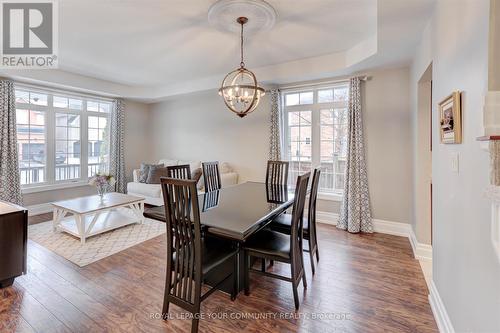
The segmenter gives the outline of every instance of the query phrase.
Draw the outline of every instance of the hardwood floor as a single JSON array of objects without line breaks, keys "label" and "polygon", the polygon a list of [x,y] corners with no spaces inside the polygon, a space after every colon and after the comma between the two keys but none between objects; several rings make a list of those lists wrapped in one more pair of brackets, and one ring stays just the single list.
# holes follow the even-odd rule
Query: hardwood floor
[{"label": "hardwood floor", "polygon": [[[365,235],[353,235],[319,223],[320,260],[315,277],[311,276],[308,254],[304,256],[308,286],[306,291],[299,290],[301,305],[299,312],[295,312],[292,291],[289,283],[251,274],[251,296],[240,293],[235,301],[231,302],[228,295],[218,291],[202,303],[203,316],[200,322],[200,332],[344,332],[438,332],[427,298],[428,292],[418,261],[413,259],[410,244],[406,238],[381,234]],[[31,241],[28,250],[28,274],[17,278],[13,286],[0,290],[0,332],[190,332],[190,320],[181,319],[183,311],[174,305],[169,306],[172,318],[166,322],[158,318],[162,306],[165,271],[164,258],[167,250],[163,235],[81,268]],[[270,270],[288,274],[289,266],[276,263]],[[50,219],[50,214],[31,218],[31,224]],[[260,316],[257,320],[250,316]]]}]

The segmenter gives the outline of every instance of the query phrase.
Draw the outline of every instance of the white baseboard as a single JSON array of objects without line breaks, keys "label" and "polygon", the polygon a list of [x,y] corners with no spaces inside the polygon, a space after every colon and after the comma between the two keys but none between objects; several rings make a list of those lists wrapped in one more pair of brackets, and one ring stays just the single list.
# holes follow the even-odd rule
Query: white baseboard
[{"label": "white baseboard", "polygon": [[410,228],[410,232],[409,239],[416,259],[424,261],[432,261],[432,246],[427,244],[419,243],[413,230],[413,228]]},{"label": "white baseboard", "polygon": [[[398,236],[408,237],[414,253],[414,257],[419,260],[432,261],[432,246],[418,242],[412,227],[410,224],[378,219],[372,219],[375,233],[376,232]],[[332,225],[336,225],[338,221],[339,215],[336,213],[317,211],[317,222],[320,223]]]},{"label": "white baseboard", "polygon": [[430,305],[440,333],[454,333],[455,331],[454,329],[443,302],[433,281],[431,281],[429,291],[430,289],[429,299]]},{"label": "white baseboard", "polygon": [[28,216],[30,216],[42,214],[50,212],[52,212],[52,205],[49,203],[45,203],[43,204],[33,205],[25,207],[28,209]]},{"label": "white baseboard", "polygon": [[[378,219],[372,219],[374,227],[374,231],[377,232],[382,233],[399,236],[408,237],[411,227],[409,224],[402,223],[389,221]],[[316,216],[318,224],[319,223],[327,224],[332,225],[336,225],[338,221],[339,215],[336,213],[325,212],[321,211],[317,211]]]}]

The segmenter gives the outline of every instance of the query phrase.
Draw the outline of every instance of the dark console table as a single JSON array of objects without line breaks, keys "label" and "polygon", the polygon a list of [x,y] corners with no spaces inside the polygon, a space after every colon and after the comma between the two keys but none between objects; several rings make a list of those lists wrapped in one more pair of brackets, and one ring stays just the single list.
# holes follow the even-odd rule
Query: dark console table
[{"label": "dark console table", "polygon": [[0,288],[8,287],[13,284],[15,277],[19,276],[26,272],[27,242],[28,210],[24,208],[7,202],[0,201]]}]

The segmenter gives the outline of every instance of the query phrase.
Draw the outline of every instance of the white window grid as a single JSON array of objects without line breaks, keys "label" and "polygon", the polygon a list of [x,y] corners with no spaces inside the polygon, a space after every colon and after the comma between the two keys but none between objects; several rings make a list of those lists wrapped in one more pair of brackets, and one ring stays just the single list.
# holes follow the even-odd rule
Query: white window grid
[{"label": "white window grid", "polygon": [[[15,90],[25,92],[37,97],[47,96],[47,100],[40,99],[37,105],[32,98],[22,102],[16,102],[16,109],[35,111],[40,111],[44,113],[45,117],[45,129],[44,133],[45,155],[45,165],[43,169],[43,179],[39,177],[37,182],[23,182],[22,188],[38,187],[47,185],[80,182],[85,181],[92,176],[89,171],[93,168],[88,162],[88,117],[95,116],[109,118],[112,106],[112,100],[98,97],[90,97],[69,92],[60,91],[16,84]],[[64,127],[62,126],[56,126],[56,114],[78,115],[80,119],[79,129],[80,153],[79,173],[77,176],[63,177],[56,177],[56,156],[56,127]],[[54,106],[54,97],[59,98],[63,97],[74,101],[81,100],[81,107],[74,108],[69,102],[67,107],[58,107]],[[87,103],[97,103],[98,106],[96,111],[87,111]],[[96,169],[100,172],[108,171],[109,166],[100,166]],[[30,178],[32,170],[31,170],[28,165],[27,171]],[[105,139],[109,147],[109,130],[108,135]]]},{"label": "white window grid", "polygon": [[[335,89],[339,90],[348,89],[348,82],[343,82],[338,84],[283,90],[282,100],[284,119],[284,128],[285,150],[283,158],[290,161],[289,180],[289,185],[294,186],[298,175],[318,167],[322,170],[319,189],[321,193],[332,194],[343,194],[343,182],[346,153],[345,149],[347,141],[347,115],[348,103],[347,99],[328,102],[319,102],[319,92],[331,89],[335,92]],[[289,126],[289,118],[291,113],[301,113],[303,112],[310,112],[311,116],[311,137],[307,140],[299,139],[302,141],[308,141],[311,146],[311,158],[298,158],[291,151],[292,147],[291,132],[293,126]],[[329,139],[324,137],[321,132],[322,123],[321,114],[327,111],[334,112],[339,116],[328,123],[332,129],[333,138]],[[287,95],[292,95],[299,93],[306,96],[314,95],[312,99],[307,99],[308,104],[301,104],[286,106],[286,101]],[[325,154],[321,152],[322,143],[332,143],[334,154],[328,158]],[[323,127],[328,127],[324,122]],[[301,122],[298,126],[302,126]]]}]

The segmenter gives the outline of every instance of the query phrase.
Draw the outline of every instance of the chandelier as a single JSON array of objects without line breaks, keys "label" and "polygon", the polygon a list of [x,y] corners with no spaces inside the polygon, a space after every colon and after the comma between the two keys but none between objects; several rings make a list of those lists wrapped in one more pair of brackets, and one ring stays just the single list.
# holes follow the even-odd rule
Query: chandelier
[{"label": "chandelier", "polygon": [[233,112],[242,118],[256,109],[261,99],[265,94],[265,90],[258,86],[257,79],[253,72],[245,68],[243,46],[244,41],[243,34],[244,26],[248,21],[248,17],[240,17],[235,21],[241,25],[240,44],[240,50],[241,58],[240,67],[226,75],[219,90],[219,93],[223,98],[225,105]]}]

